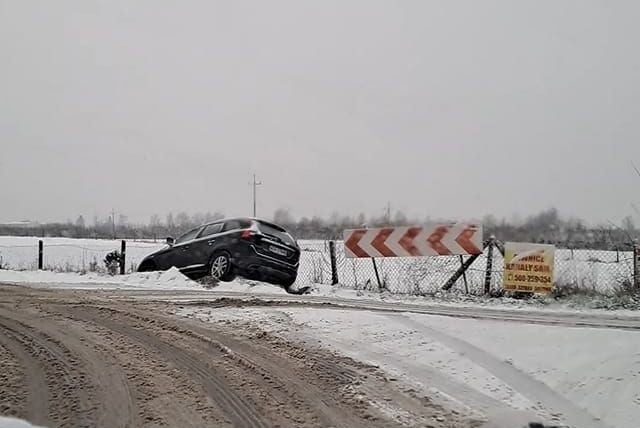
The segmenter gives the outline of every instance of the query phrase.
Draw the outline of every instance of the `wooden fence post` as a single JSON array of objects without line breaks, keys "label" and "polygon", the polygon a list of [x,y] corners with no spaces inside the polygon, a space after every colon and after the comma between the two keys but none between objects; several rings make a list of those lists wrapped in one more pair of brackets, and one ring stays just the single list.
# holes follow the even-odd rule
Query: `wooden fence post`
[{"label": "wooden fence post", "polygon": [[488,247],[487,262],[486,268],[485,283],[485,294],[490,294],[491,290],[491,284],[493,265],[493,254],[494,242],[495,238],[491,237]]},{"label": "wooden fence post", "polygon": [[38,242],[38,270],[43,270],[43,242],[44,241],[40,240]]},{"label": "wooden fence post", "polygon": [[121,251],[120,270],[120,274],[123,275],[125,274],[126,258],[126,241],[122,239],[121,244]]},{"label": "wooden fence post", "polygon": [[331,266],[331,284],[334,285],[338,284],[339,281],[338,278],[337,266],[336,255],[335,241],[331,240],[333,241],[329,241],[330,260]]}]

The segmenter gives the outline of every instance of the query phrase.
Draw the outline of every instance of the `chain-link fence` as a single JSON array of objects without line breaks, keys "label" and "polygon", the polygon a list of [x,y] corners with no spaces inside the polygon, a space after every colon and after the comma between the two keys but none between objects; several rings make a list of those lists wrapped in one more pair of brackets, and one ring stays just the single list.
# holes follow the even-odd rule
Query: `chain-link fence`
[{"label": "chain-link fence", "polygon": [[[345,256],[343,243],[339,241],[335,244],[336,252],[336,267],[339,285],[351,288],[373,290],[386,290],[393,293],[418,295],[432,293],[441,289],[447,284],[468,260],[471,256],[412,257],[402,258],[349,258]],[[556,249],[555,258],[555,285],[560,288],[565,287],[580,288],[605,293],[628,287],[634,283],[634,255],[633,246],[629,245],[626,249],[612,250]],[[472,294],[482,294],[487,291],[498,292],[502,290],[504,258],[497,246],[491,253],[491,263],[489,263],[489,250],[485,249],[484,253],[475,259],[452,284],[451,289]],[[332,275],[331,260],[328,241],[300,241],[302,252],[299,274],[299,283],[331,283]]]},{"label": "chain-link fence", "polygon": [[[451,283],[453,277],[472,256],[409,257],[405,258],[349,258],[345,256],[343,241],[334,241],[334,260],[332,264],[331,241],[313,240],[300,240],[301,253],[297,285],[322,284],[332,284],[337,277],[337,286],[375,291],[386,290],[393,293],[417,295],[433,293],[443,288],[450,281],[451,290],[475,294],[484,294],[487,290],[498,293],[502,288],[504,260],[498,246],[493,249],[490,264],[488,250],[478,257]],[[604,293],[634,285],[634,252],[632,244],[615,250],[602,250],[557,248],[555,255],[555,285],[559,288],[566,287],[579,288]],[[67,272],[105,271],[104,258],[108,252],[120,250],[121,240],[84,240],[64,238],[44,238],[43,268],[47,270]],[[38,269],[38,238],[21,238],[3,237],[0,243],[0,269],[33,270]],[[138,264],[145,256],[164,246],[164,244],[145,241],[126,241],[126,272],[134,272]]]}]

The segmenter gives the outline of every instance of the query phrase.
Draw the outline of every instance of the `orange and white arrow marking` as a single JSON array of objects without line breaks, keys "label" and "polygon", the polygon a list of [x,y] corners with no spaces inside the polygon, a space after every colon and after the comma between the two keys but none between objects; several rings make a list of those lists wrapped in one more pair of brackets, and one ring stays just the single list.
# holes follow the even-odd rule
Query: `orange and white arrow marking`
[{"label": "orange and white arrow marking", "polygon": [[345,230],[344,234],[345,250],[347,257],[357,258],[372,257],[396,257],[454,255],[474,255],[482,253],[482,226],[473,224],[440,224],[429,226],[397,227]]}]

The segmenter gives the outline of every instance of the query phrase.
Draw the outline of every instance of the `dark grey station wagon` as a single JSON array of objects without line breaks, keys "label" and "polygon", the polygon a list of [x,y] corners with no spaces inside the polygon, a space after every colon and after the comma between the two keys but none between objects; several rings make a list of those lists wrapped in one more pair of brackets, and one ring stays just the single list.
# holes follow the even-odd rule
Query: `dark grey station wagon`
[{"label": "dark grey station wagon", "polygon": [[287,288],[296,281],[300,255],[300,250],[294,238],[281,227],[263,220],[247,218],[232,218],[218,221],[203,225],[184,234],[175,240],[168,238],[166,247],[146,257],[137,268],[139,272],[159,270],[166,270],[175,266],[186,275],[195,279],[209,275],[217,280],[230,281],[237,275],[278,284]]}]

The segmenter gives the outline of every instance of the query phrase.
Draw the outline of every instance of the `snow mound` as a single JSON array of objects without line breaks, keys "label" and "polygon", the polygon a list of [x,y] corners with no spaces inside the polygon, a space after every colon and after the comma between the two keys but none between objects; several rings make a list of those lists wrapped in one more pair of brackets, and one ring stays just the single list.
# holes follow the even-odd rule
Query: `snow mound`
[{"label": "snow mound", "polygon": [[253,281],[240,278],[230,282],[220,282],[219,284],[212,288],[212,290],[222,292],[236,292],[249,293],[272,294],[288,294],[283,288],[279,286],[257,281]]},{"label": "snow mound", "polygon": [[136,273],[112,276],[96,273],[79,274],[75,273],[64,273],[45,271],[22,271],[0,270],[0,283],[32,285],[51,288],[86,289],[168,289],[185,290],[202,289],[201,285],[187,278],[176,268],[172,268],[167,271]]}]

